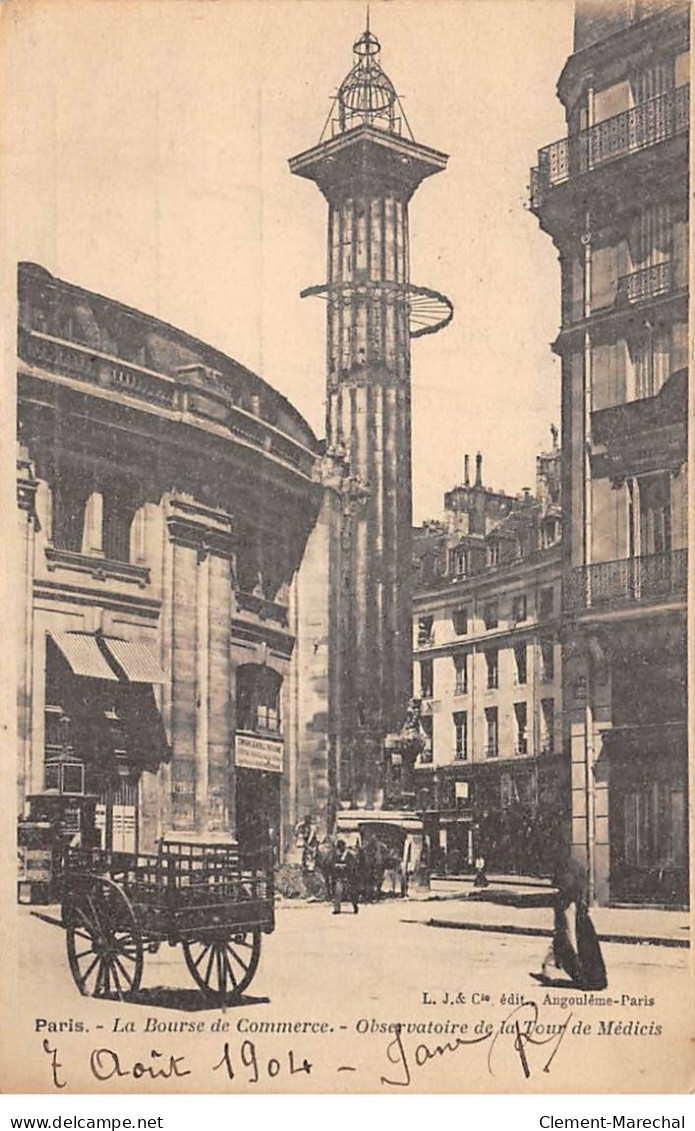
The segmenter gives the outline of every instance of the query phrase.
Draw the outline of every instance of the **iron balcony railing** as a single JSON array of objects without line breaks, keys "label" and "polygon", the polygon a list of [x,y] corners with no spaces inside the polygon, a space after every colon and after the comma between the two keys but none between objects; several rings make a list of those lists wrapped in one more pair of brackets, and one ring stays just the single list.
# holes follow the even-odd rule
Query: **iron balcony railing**
[{"label": "iron balcony railing", "polygon": [[566,593],[566,607],[570,610],[593,608],[617,607],[657,599],[668,599],[685,595],[687,583],[687,551],[684,549],[665,553],[598,563],[572,570],[568,578]]},{"label": "iron balcony railing", "polygon": [[673,289],[674,267],[673,261],[664,261],[630,273],[622,276],[618,280],[618,285],[616,295],[616,301],[623,301],[631,304],[654,298],[668,293]]},{"label": "iron balcony railing", "polygon": [[538,152],[538,164],[531,172],[530,200],[532,211],[540,208],[546,191],[578,175],[626,155],[652,146],[679,134],[687,132],[689,125],[689,85],[685,84],[597,124],[545,147]]}]

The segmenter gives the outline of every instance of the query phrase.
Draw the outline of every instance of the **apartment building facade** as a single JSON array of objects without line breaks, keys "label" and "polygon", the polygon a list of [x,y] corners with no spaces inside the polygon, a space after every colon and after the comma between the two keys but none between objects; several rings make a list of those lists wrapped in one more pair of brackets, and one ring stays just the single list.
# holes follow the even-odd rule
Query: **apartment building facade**
[{"label": "apartment building facade", "polygon": [[587,860],[592,891],[599,902],[679,904],[687,901],[687,816],[686,677],[688,269],[689,4],[637,0],[624,4],[577,0],[574,49],[559,78],[558,93],[567,115],[567,137],[541,150],[531,176],[531,208],[558,250],[561,269],[561,328],[554,346],[562,361],[563,499],[563,575],[565,740],[571,752],[573,846]]},{"label": "apartment building facade", "polygon": [[414,614],[414,694],[418,697],[426,747],[414,766],[415,804],[422,813],[435,868],[464,871],[481,851],[492,869],[522,872],[550,872],[557,849],[568,838],[567,784],[564,779],[562,729],[561,564],[559,485],[559,449],[539,456],[536,494],[527,491],[516,497],[483,487],[481,457],[471,486],[467,458],[464,482],[445,495],[445,522],[431,523],[416,531],[416,580]]}]

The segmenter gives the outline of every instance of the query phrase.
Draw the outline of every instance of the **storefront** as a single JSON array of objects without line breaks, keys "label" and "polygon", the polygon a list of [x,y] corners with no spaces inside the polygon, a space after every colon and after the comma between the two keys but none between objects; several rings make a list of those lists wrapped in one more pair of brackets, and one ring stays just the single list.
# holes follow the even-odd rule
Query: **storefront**
[{"label": "storefront", "polygon": [[622,902],[644,902],[646,898],[655,903],[685,905],[688,897],[686,736],[684,724],[664,724],[659,725],[615,728],[605,735],[601,762],[606,763],[609,787],[610,843],[610,878],[612,899]]},{"label": "storefront", "polygon": [[[43,792],[31,797],[31,814],[50,814],[71,840],[113,851],[138,851],[140,778],[144,772],[154,772],[170,757],[169,745],[153,690],[166,679],[152,650],[147,645],[97,633],[53,631],[46,637],[46,682]],[[78,798],[88,798],[93,803],[89,806],[79,803]],[[92,828],[83,827],[86,813]]]}]

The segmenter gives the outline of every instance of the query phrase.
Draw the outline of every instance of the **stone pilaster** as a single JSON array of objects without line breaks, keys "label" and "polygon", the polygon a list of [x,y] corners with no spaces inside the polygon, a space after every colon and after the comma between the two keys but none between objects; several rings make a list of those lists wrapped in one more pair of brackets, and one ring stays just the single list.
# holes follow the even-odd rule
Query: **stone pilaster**
[{"label": "stone pilaster", "polygon": [[230,799],[233,795],[233,762],[230,751],[230,675],[229,644],[233,547],[231,516],[198,503],[188,497],[175,496],[168,501],[167,526],[173,546],[172,593],[172,731],[175,736],[171,773],[173,831],[214,838],[234,833],[230,821]]},{"label": "stone pilaster", "polygon": [[36,496],[38,484],[32,463],[24,458],[17,461],[17,488],[19,551],[21,573],[16,588],[17,603],[15,607],[18,670],[17,723],[18,749],[17,781],[19,813],[23,808],[27,794],[31,793],[36,772],[32,765],[32,728],[34,622],[33,592],[35,547],[38,522],[36,510]]}]

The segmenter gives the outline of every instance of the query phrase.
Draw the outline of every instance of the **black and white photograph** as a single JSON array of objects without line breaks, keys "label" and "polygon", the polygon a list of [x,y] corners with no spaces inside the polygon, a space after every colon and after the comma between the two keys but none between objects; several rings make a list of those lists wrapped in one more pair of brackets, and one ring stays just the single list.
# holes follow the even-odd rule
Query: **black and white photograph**
[{"label": "black and white photograph", "polygon": [[39,1094],[340,1093],[688,1093],[695,1089],[689,859],[688,657],[689,181],[691,3],[681,0],[6,0],[0,7],[0,202],[4,327],[4,647],[2,1092]]}]

